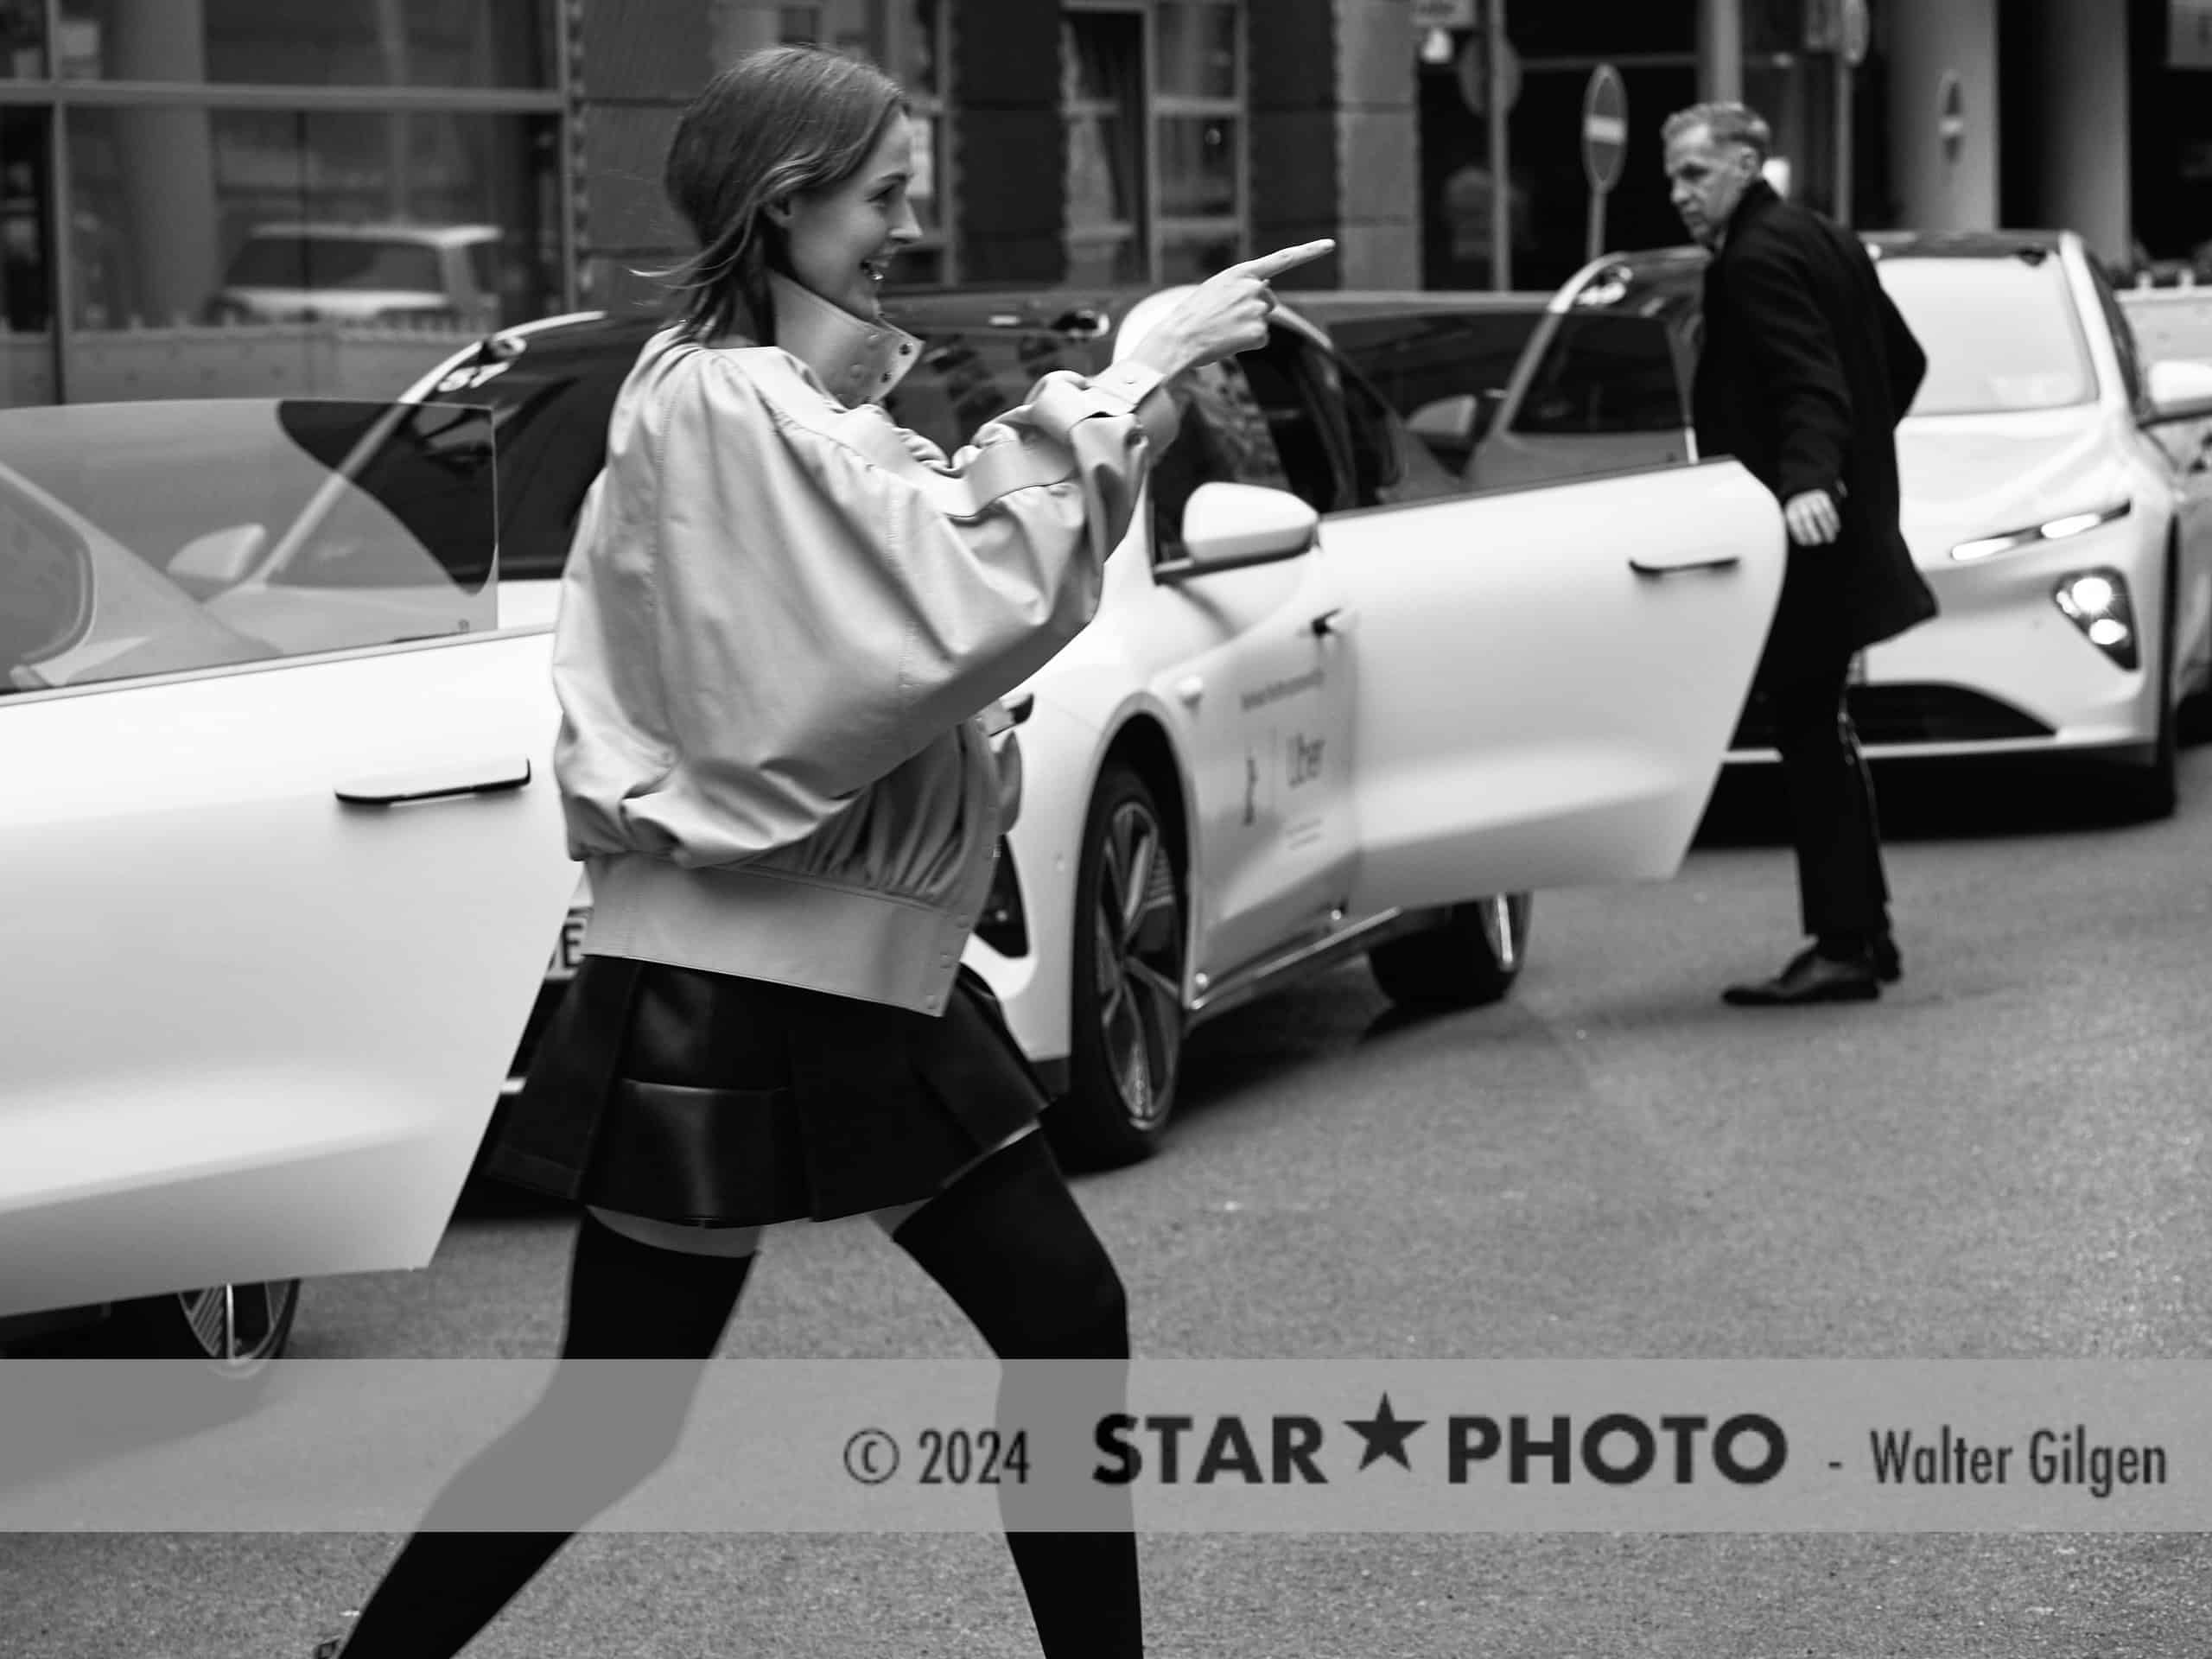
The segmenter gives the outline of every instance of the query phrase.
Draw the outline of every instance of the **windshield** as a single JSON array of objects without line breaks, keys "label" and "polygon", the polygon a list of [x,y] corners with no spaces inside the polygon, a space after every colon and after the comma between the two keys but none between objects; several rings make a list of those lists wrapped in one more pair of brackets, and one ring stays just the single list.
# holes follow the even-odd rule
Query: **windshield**
[{"label": "windshield", "polygon": [[2060,260],[2048,257],[2033,264],[2018,257],[1891,257],[1878,264],[1883,283],[1929,359],[1926,378],[1909,412],[1916,416],[2018,411],[2056,408],[2086,403],[2094,396],[2094,378]]},{"label": "windshield", "polygon": [[240,247],[226,277],[230,286],[316,289],[391,290],[436,293],[444,290],[437,251],[418,241],[359,237],[256,235]]}]

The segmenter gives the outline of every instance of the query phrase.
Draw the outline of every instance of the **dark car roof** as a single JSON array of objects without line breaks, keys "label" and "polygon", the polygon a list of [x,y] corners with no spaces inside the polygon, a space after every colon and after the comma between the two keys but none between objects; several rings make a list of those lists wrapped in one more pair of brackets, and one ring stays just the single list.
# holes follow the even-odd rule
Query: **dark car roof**
[{"label": "dark car roof", "polygon": [[1542,312],[1552,298],[1552,290],[1327,290],[1307,293],[1294,292],[1282,296],[1292,308],[1325,325],[1339,321],[1377,320],[1446,310],[1461,315],[1485,312],[1517,315]]}]

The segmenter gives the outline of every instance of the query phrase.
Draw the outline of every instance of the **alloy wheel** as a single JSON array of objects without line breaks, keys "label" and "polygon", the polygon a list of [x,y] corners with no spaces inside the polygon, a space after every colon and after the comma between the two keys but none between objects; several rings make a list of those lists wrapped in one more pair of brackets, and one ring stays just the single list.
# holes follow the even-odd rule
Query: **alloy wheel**
[{"label": "alloy wheel", "polygon": [[285,1340],[300,1288],[296,1279],[259,1283],[220,1285],[174,1294],[173,1301],[198,1355],[227,1369],[251,1370],[270,1357]]},{"label": "alloy wheel", "polygon": [[1174,873],[1160,823],[1145,802],[1125,799],[1116,805],[1105,825],[1093,902],[1092,962],[1099,1035],[1110,1077],[1131,1126],[1149,1130],[1165,1116],[1173,1102],[1181,1037],[1184,931]]}]

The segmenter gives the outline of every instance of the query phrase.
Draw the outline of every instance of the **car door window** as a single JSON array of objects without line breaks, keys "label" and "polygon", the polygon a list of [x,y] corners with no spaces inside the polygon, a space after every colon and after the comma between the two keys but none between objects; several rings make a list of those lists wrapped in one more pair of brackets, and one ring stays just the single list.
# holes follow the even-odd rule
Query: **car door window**
[{"label": "car door window", "polygon": [[[0,531],[14,553],[0,569],[1,692],[34,691],[495,629],[493,459],[489,415],[479,408],[243,399],[76,406],[0,412]],[[48,626],[80,588],[88,596],[70,626]]]},{"label": "car door window", "polygon": [[2106,318],[2118,360],[2122,386],[2132,408],[2144,408],[2145,395],[2140,353],[2133,326],[2101,270],[2092,262],[2091,275],[2101,308]]},{"label": "car door window", "polygon": [[1242,370],[1233,359],[1208,365],[1179,375],[1169,388],[1180,417],[1176,438],[1154,462],[1149,482],[1154,560],[1166,563],[1185,556],[1181,520],[1191,495],[1206,482],[1231,482],[1284,490],[1290,486],[1267,419]]},{"label": "car door window", "polygon": [[1393,505],[1459,493],[1462,486],[1427,446],[1416,440],[1376,390],[1347,365],[1338,364],[1336,375],[1350,437],[1357,505],[1363,507]]},{"label": "car door window", "polygon": [[1518,433],[1558,436],[1681,432],[1688,425],[1675,346],[1665,321],[1656,316],[1577,314],[1564,316],[1515,416],[1511,429]]},{"label": "car door window", "polygon": [[1259,406],[1283,468],[1288,488],[1322,513],[1357,505],[1345,435],[1333,423],[1328,381],[1331,369],[1325,354],[1303,338],[1277,326],[1263,346],[1240,355],[1239,361]]}]

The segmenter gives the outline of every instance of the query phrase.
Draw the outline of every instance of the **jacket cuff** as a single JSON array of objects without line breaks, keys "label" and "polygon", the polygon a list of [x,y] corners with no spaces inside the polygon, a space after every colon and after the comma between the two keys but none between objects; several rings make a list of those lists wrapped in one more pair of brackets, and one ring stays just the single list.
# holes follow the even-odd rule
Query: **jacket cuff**
[{"label": "jacket cuff", "polygon": [[1090,380],[1094,388],[1126,400],[1137,416],[1155,454],[1171,444],[1179,427],[1179,412],[1166,390],[1166,378],[1158,368],[1132,361],[1119,362]]}]

